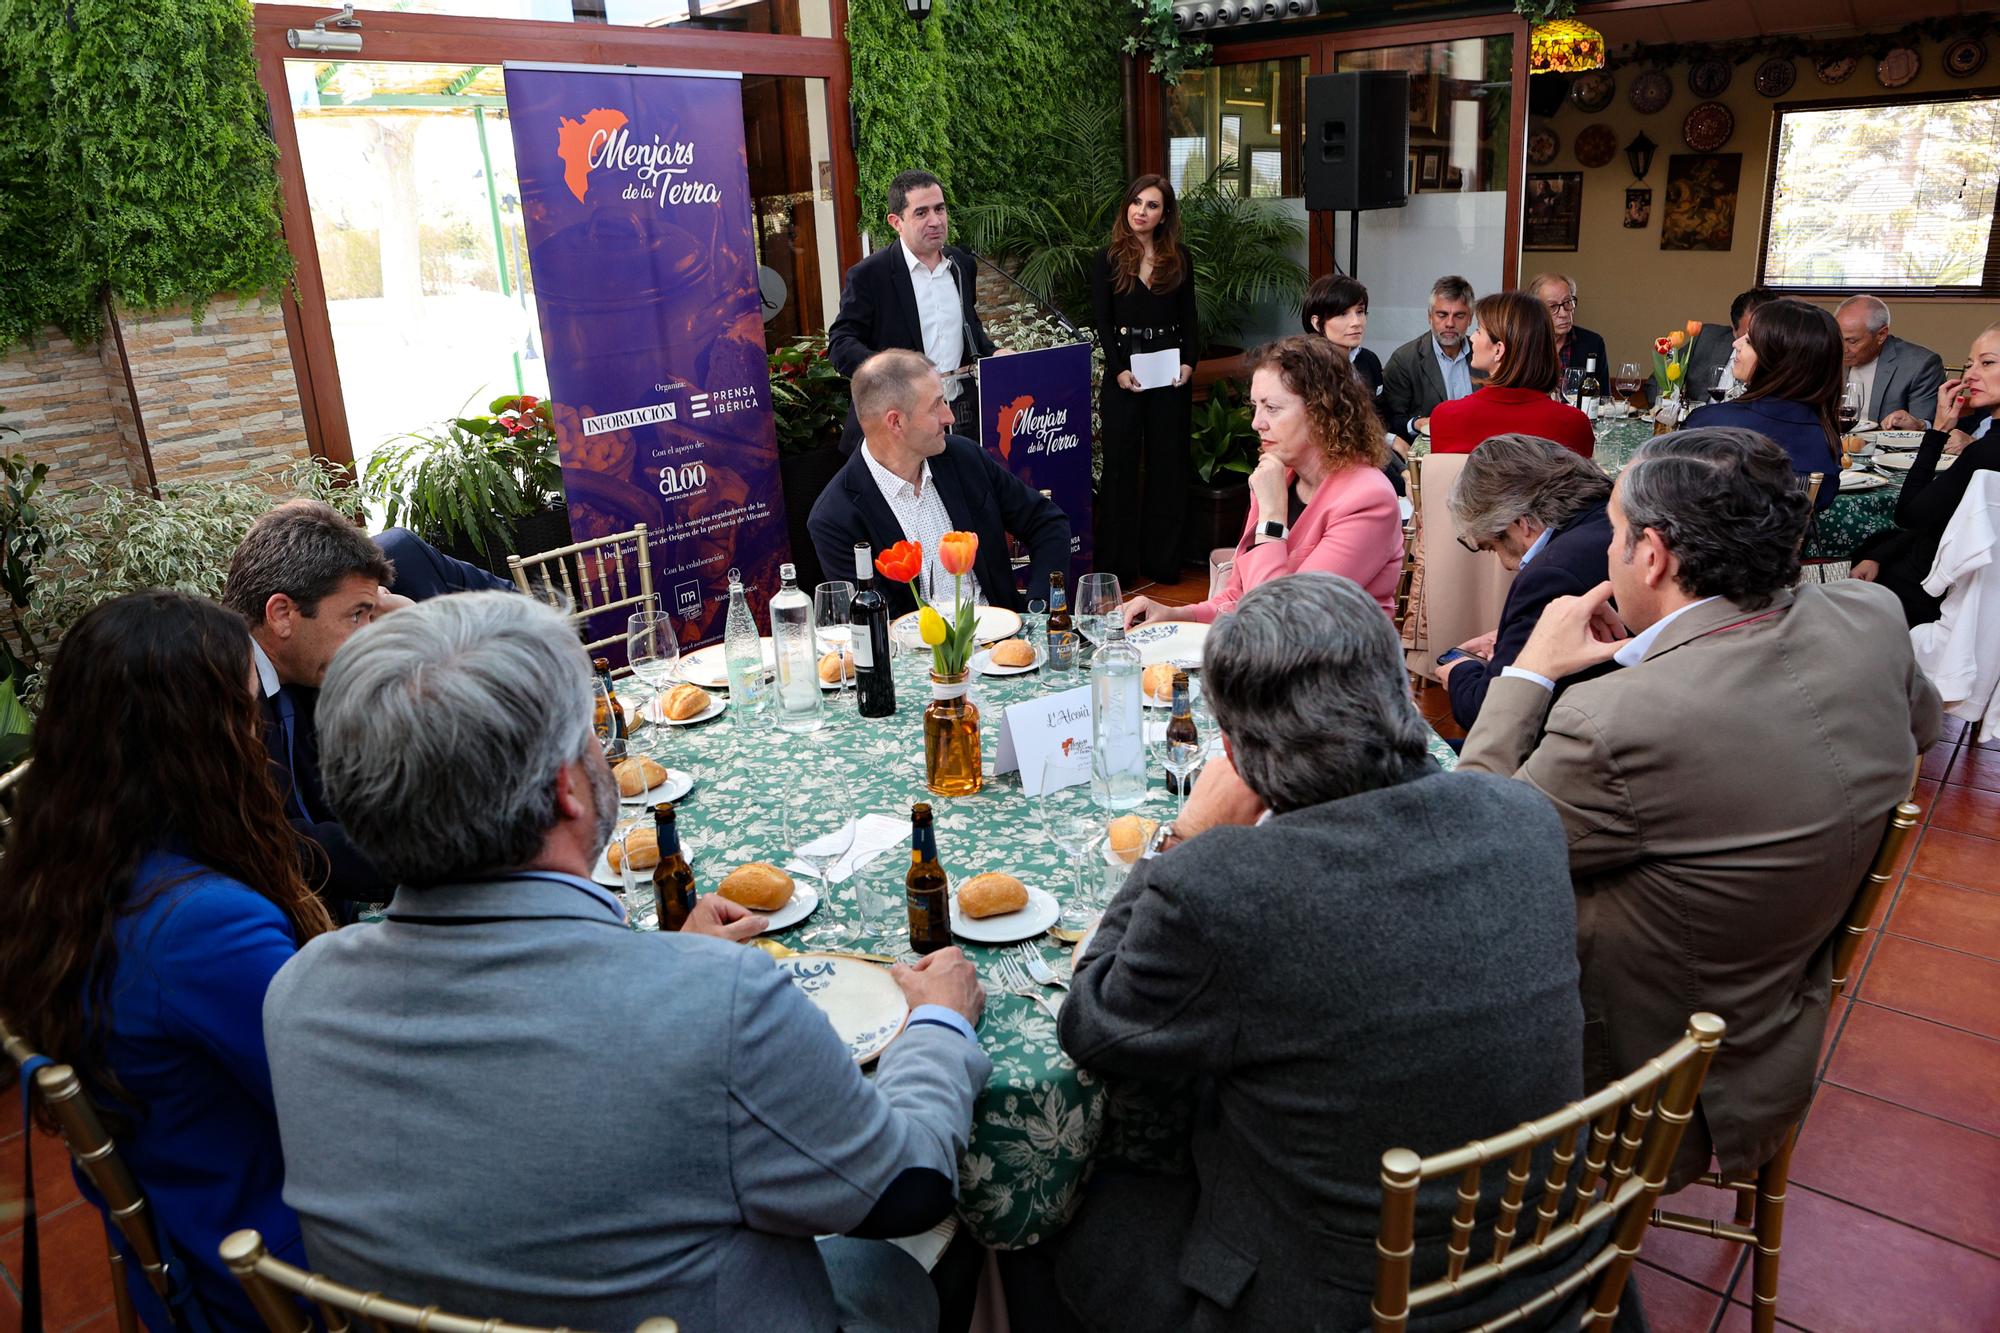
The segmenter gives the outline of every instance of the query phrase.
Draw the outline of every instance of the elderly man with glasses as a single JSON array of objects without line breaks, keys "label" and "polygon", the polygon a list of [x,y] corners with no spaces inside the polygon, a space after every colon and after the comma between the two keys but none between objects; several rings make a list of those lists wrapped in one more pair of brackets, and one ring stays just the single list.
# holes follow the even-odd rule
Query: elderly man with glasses
[{"label": "elderly man with glasses", "polygon": [[1601,384],[1608,381],[1610,368],[1605,343],[1601,335],[1576,323],[1575,317],[1578,305],[1576,284],[1569,276],[1558,273],[1546,273],[1535,276],[1525,288],[1547,307],[1555,328],[1558,360],[1566,388],[1569,371],[1585,371],[1591,358],[1595,357],[1595,373]]}]

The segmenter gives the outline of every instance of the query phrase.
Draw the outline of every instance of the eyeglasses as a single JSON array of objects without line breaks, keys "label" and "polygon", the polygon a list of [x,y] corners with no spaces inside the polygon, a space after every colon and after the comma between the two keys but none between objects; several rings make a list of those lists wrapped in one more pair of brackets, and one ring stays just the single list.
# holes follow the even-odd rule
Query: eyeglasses
[{"label": "eyeglasses", "polygon": [[1572,312],[1577,308],[1578,302],[1573,296],[1562,301],[1546,303],[1548,309],[1553,313]]}]

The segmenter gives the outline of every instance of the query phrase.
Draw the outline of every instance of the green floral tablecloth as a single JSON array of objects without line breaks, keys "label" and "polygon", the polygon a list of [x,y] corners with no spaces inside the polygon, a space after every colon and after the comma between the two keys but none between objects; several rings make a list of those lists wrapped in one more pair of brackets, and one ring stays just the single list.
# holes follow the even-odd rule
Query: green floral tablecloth
[{"label": "green floral tablecloth", "polygon": [[[747,860],[787,861],[782,809],[835,787],[852,794],[855,815],[874,813],[906,819],[912,801],[932,803],[940,859],[953,881],[988,870],[1005,870],[1067,902],[1075,895],[1066,855],[1046,840],[1017,775],[990,776],[1002,707],[1088,682],[1083,672],[975,679],[974,697],[982,716],[981,740],[989,775],[981,792],[959,800],[932,797],[923,783],[921,711],[928,697],[922,657],[904,653],[897,663],[898,712],[885,720],[860,719],[851,700],[828,696],[830,726],[807,737],[779,734],[763,718],[744,728],[730,712],[692,728],[641,727],[634,743],[670,766],[693,772],[698,784],[679,804],[679,824],[701,888],[707,892],[727,870]],[[961,1215],[978,1241],[1004,1249],[1031,1245],[1061,1229],[1073,1209],[1090,1161],[1106,1132],[1107,1086],[1062,1055],[1051,1018],[1035,1002],[994,988],[993,971],[1001,949],[960,942],[990,985],[980,1038],[995,1070],[975,1109],[974,1134],[960,1167]],[[863,921],[862,950],[896,954],[908,945],[902,887],[908,853],[898,848],[865,865],[807,920],[777,937],[801,949],[800,935],[832,914]],[[1099,860],[1086,872],[1086,888],[1108,897],[1127,871]],[[1169,818],[1175,806],[1157,769],[1142,814],[1155,819]],[[1044,935],[1035,942],[1049,962],[1067,974],[1070,946]],[[1456,760],[1449,748],[1433,735],[1431,753],[1448,769]],[[1205,737],[1214,735],[1214,724],[1198,700],[1195,715]],[[1164,723],[1164,712],[1148,711],[1149,720]]]}]

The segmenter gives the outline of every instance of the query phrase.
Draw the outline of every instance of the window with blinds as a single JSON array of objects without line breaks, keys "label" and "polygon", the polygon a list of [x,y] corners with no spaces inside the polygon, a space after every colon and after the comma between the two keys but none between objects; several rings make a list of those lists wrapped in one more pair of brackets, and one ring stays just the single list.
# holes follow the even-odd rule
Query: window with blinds
[{"label": "window with blinds", "polygon": [[2000,96],[1988,95],[1934,100],[1779,110],[1775,175],[1765,228],[1760,282],[1772,288],[1817,291],[1916,291],[1967,295],[2000,294],[2000,237],[1996,237],[1996,183],[2000,183]]}]

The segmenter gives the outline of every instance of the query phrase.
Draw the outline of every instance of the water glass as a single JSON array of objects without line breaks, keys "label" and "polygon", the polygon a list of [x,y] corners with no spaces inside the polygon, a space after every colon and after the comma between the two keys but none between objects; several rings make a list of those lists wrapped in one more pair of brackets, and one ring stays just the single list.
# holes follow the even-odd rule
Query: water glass
[{"label": "water glass", "polygon": [[847,716],[846,708],[855,685],[854,672],[851,664],[853,637],[851,621],[851,605],[855,592],[854,584],[847,581],[829,581],[817,585],[814,594],[814,619],[816,643],[821,654],[839,653],[842,666],[835,702],[843,706],[838,713],[843,721]]},{"label": "water glass", "polygon": [[1091,793],[1091,767],[1088,755],[1051,755],[1043,765],[1041,793],[1037,800],[1037,813],[1044,833],[1055,845],[1067,853],[1074,884],[1073,894],[1063,903],[1061,924],[1068,929],[1080,929],[1088,923],[1095,896],[1086,889],[1083,876],[1083,857],[1108,833],[1105,813],[1097,807]]},{"label": "water glass", "polygon": [[845,787],[837,782],[820,780],[802,765],[790,786],[791,798],[784,803],[782,820],[785,843],[794,857],[808,866],[818,880],[820,922],[801,938],[813,949],[850,948],[860,937],[858,918],[865,909],[859,900],[859,880],[853,875],[849,880],[856,885],[855,920],[845,920],[834,901],[828,871],[851,849],[855,834],[853,800]]},{"label": "water glass", "polygon": [[659,610],[641,610],[628,616],[626,638],[628,662],[634,675],[651,688],[656,702],[677,673],[680,651],[678,639],[670,614]]},{"label": "water glass", "polygon": [[1161,747],[1162,766],[1175,778],[1178,797],[1176,815],[1184,812],[1188,790],[1193,774],[1202,761],[1206,749],[1199,741],[1185,741],[1165,740]]},{"label": "water glass", "polygon": [[1093,572],[1084,575],[1078,580],[1075,622],[1078,628],[1090,641],[1094,648],[1102,646],[1113,618],[1121,616],[1122,592],[1116,574]]},{"label": "water glass", "polygon": [[621,855],[620,871],[624,886],[620,896],[625,909],[627,928],[636,931],[656,931],[660,928],[651,868],[639,869],[633,865],[633,853],[640,840],[635,837],[638,832],[652,830],[652,821],[648,818],[634,821],[613,833]]}]

